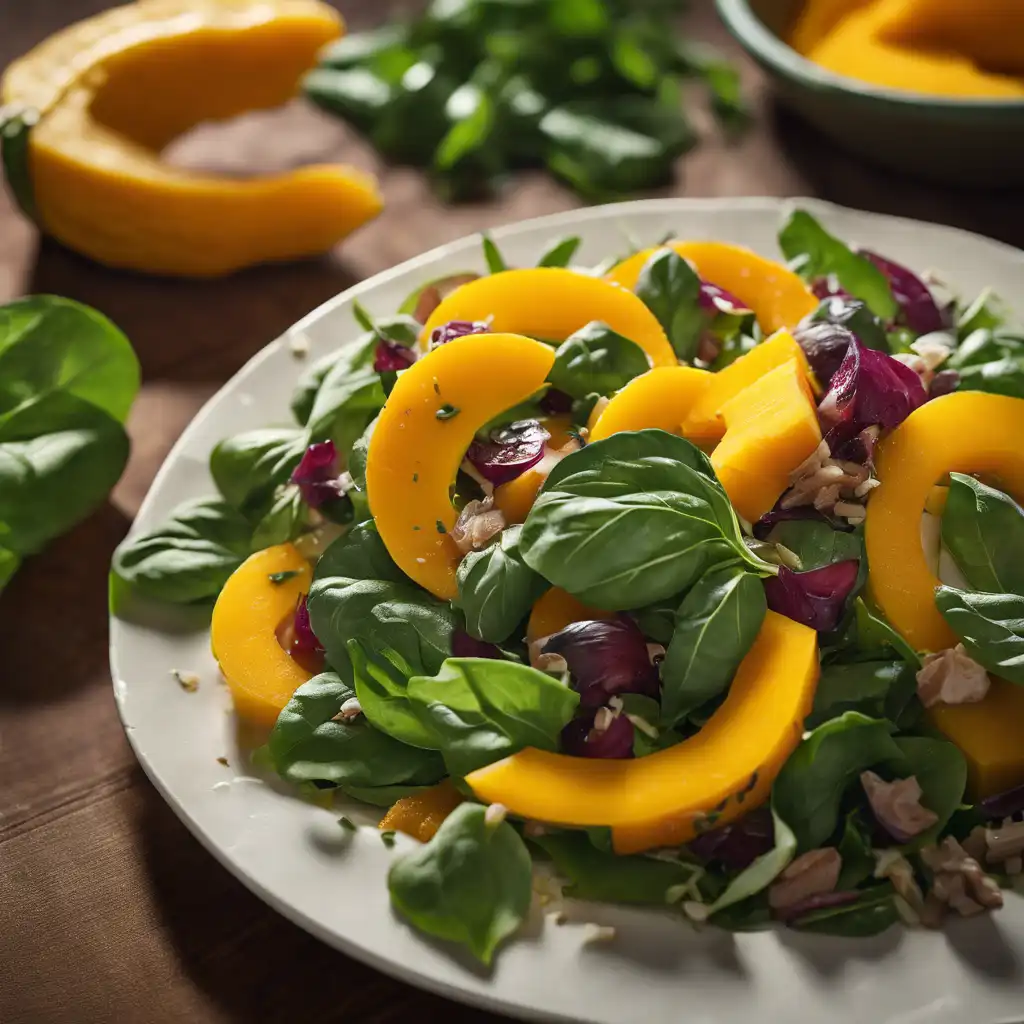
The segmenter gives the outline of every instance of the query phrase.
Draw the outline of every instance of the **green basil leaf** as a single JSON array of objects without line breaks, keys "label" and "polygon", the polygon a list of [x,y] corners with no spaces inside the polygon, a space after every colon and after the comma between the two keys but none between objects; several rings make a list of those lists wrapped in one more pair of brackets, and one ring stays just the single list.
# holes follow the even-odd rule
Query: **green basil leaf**
[{"label": "green basil leaf", "polygon": [[596,607],[621,610],[640,608],[684,591],[710,566],[739,557],[759,568],[763,565],[744,545],[735,513],[704,454],[689,442],[659,429],[615,434],[566,457],[552,471],[525,523],[520,541],[525,562],[554,584]]},{"label": "green basil leaf", "polygon": [[781,544],[797,555],[801,562],[800,571],[808,571],[846,560],[864,560],[863,535],[859,532],[846,532],[834,529],[829,523],[815,520],[789,520],[777,524],[767,538],[771,543]]},{"label": "green basil leaf", "polygon": [[456,89],[448,99],[445,112],[451,126],[439,145],[434,156],[434,166],[441,170],[449,170],[469,155],[493,143],[492,136],[496,127],[496,113],[494,101],[476,84],[468,81]]},{"label": "green basil leaf", "polygon": [[692,362],[696,357],[702,335],[708,325],[708,318],[699,303],[700,278],[690,264],[671,248],[656,250],[642,268],[635,289],[637,295],[657,318],[680,360]]},{"label": "green basil leaf", "polygon": [[893,891],[889,883],[866,890],[855,903],[821,909],[810,912],[791,922],[791,927],[804,931],[819,934],[860,938],[878,935],[901,920],[895,906]]},{"label": "green basil leaf", "polygon": [[968,592],[943,585],[936,590],[936,605],[955,634],[961,639],[968,654],[989,671],[1013,683],[1024,684],[1024,596],[1013,594],[981,593]]},{"label": "green basil leaf", "polygon": [[320,67],[309,71],[303,79],[302,85],[305,96],[321,109],[344,118],[362,132],[367,133],[371,132],[375,123],[382,117],[394,97],[395,89],[380,75],[369,68],[363,67],[338,68]]},{"label": "green basil leaf", "polygon": [[604,323],[593,320],[560,344],[555,353],[555,361],[549,373],[549,381],[556,388],[579,400],[593,393],[604,396],[610,395],[650,368],[646,354],[638,345],[614,331]]},{"label": "green basil leaf", "polygon": [[684,598],[678,609],[675,628],[661,667],[662,691],[662,721],[670,726],[679,725],[691,711],[727,690],[739,665],[757,636],[767,610],[765,594],[760,578],[740,565],[734,563],[715,567],[705,573]]},{"label": "green basil leaf", "polygon": [[836,296],[831,296],[824,299],[810,318],[813,323],[830,323],[846,328],[854,334],[866,347],[888,353],[891,348],[885,325],[863,302]]},{"label": "green basil leaf", "polygon": [[216,499],[200,499],[187,502],[177,508],[168,520],[152,530],[128,537],[114,553],[113,570],[120,579],[136,588],[143,595],[168,602],[184,604],[215,599],[232,573],[241,565],[251,550],[251,525],[227,503]]},{"label": "green basil leaf", "polygon": [[773,786],[773,807],[786,821],[794,832],[800,853],[817,848],[826,842],[836,830],[841,800],[846,789],[857,781],[861,772],[881,763],[901,756],[900,749],[892,737],[889,723],[850,711],[814,729],[784,764]]},{"label": "green basil leaf", "polygon": [[524,842],[508,823],[490,824],[484,806],[464,802],[445,819],[435,836],[426,844],[414,848],[394,859],[387,878],[392,903],[416,928],[430,936],[464,944],[482,963],[489,964],[502,941],[516,931],[528,913],[532,896],[532,861]]},{"label": "green basil leaf", "polygon": [[969,333],[943,364],[943,368],[962,370],[969,367],[978,366],[1006,358],[1017,359],[1024,355],[1024,338],[1004,332],[995,332],[982,328]]},{"label": "green basil leaf", "polygon": [[24,410],[28,404],[45,400],[56,392],[70,395],[103,411],[119,422],[125,421],[139,387],[140,371],[138,360],[127,338],[111,321],[98,312],[71,300],[50,296],[34,296],[0,307],[0,428],[7,417]]},{"label": "green basil leaf", "polygon": [[498,247],[488,233],[484,232],[480,234],[484,258],[490,274],[495,274],[509,269]]},{"label": "green basil leaf", "polygon": [[836,886],[836,891],[846,891],[856,889],[873,876],[876,868],[876,860],[873,850],[870,832],[862,821],[860,808],[856,808],[847,814],[841,839],[837,847],[841,860],[841,870]]},{"label": "green basil leaf", "polygon": [[248,518],[260,519],[267,511],[276,488],[287,483],[307,447],[306,432],[297,428],[266,428],[246,432],[221,441],[213,450],[210,457],[210,471],[216,485],[225,501]]},{"label": "green basil leaf", "polygon": [[921,658],[898,632],[893,628],[879,611],[869,608],[863,598],[859,597],[854,600],[853,615],[845,630],[834,645],[827,652],[827,661],[855,662],[888,659],[895,655],[901,658],[916,671],[921,667]]},{"label": "green basil leaf", "polygon": [[569,236],[552,243],[539,259],[537,265],[539,267],[567,267],[571,262],[582,241],[579,236]]},{"label": "green basil leaf", "polygon": [[354,484],[347,494],[353,508],[353,523],[362,523],[371,518],[366,485],[366,466],[370,442],[379,417],[372,420],[361,435],[353,444],[348,459],[348,471]]},{"label": "green basil leaf", "polygon": [[31,165],[30,134],[41,118],[37,110],[17,106],[0,108],[0,161],[3,167],[3,174],[14,202],[26,217],[33,221],[38,221],[38,213],[35,202]]},{"label": "green basil leaf", "polygon": [[469,552],[460,563],[457,572],[459,595],[455,605],[465,614],[467,632],[478,639],[497,644],[507,639],[529,612],[537,598],[548,588],[549,584],[523,561],[520,546],[521,525],[514,525],[504,529],[495,542],[482,550]]},{"label": "green basil leaf", "polygon": [[0,592],[1,592],[17,570],[20,564],[20,557],[12,551],[6,548],[0,547]]},{"label": "green basil leaf", "polygon": [[912,839],[904,848],[908,850],[916,850],[936,841],[945,829],[951,818],[963,802],[967,779],[967,765],[963,753],[950,741],[931,737],[908,736],[895,738],[899,756],[885,763],[882,768],[898,778],[916,777],[922,791],[921,804],[938,815],[938,820],[933,826]]},{"label": "green basil leaf", "polygon": [[1024,398],[1024,356],[1005,356],[997,360],[977,365],[968,366],[960,370],[960,381],[958,387],[959,391],[972,390],[1018,398]]},{"label": "green basil leaf", "polygon": [[827,232],[813,216],[805,211],[799,210],[793,212],[779,232],[779,246],[785,257],[802,277],[810,280],[834,276],[843,289],[864,302],[873,313],[887,322],[896,318],[899,308],[886,277],[869,259],[854,252],[844,243]]},{"label": "green basil leaf", "polygon": [[389,808],[395,804],[398,800],[423,794],[431,786],[424,785],[402,784],[371,786],[345,785],[340,787],[346,796],[363,803],[378,807]]},{"label": "green basil leaf", "polygon": [[855,711],[869,717],[898,721],[916,695],[916,676],[914,668],[904,661],[866,661],[850,663],[830,664],[823,667],[815,695],[813,707],[805,722],[805,728],[812,729],[848,711]]},{"label": "green basil leaf", "polygon": [[980,591],[1024,594],[1024,510],[1008,495],[969,476],[958,473],[950,473],[951,482],[942,520],[942,541],[970,586]]},{"label": "green basil leaf", "polygon": [[678,601],[671,598],[653,603],[647,606],[630,611],[629,615],[636,622],[644,636],[654,642],[668,646],[675,629]]},{"label": "green basil leaf", "polygon": [[528,747],[557,752],[561,732],[571,719],[579,703],[579,695],[549,675],[519,663],[487,659],[460,658],[447,660],[435,676],[415,676],[409,681],[407,695],[425,728],[432,733],[450,774],[460,777]]},{"label": "green basil leaf", "polygon": [[965,339],[978,330],[995,331],[1004,325],[1007,318],[1004,304],[991,288],[985,288],[976,298],[961,311],[956,324],[957,334],[960,339]]},{"label": "green basil leaf", "polygon": [[374,787],[413,782],[426,783],[438,781],[445,773],[440,758],[434,753],[402,744],[374,728],[363,716],[347,721],[335,721],[343,702],[356,696],[353,686],[336,673],[326,671],[301,685],[281,712],[269,738],[268,745],[272,763],[281,776],[293,782],[327,782],[346,787]]},{"label": "green basil leaf", "polygon": [[529,840],[550,856],[558,873],[570,883],[563,891],[565,896],[575,899],[664,908],[669,905],[670,891],[691,882],[701,870],[697,865],[680,861],[668,861],[640,855],[617,855],[598,850],[582,832],[550,832]]},{"label": "green basil leaf", "polygon": [[308,509],[298,488],[294,485],[282,489],[265,514],[256,525],[253,533],[251,547],[256,551],[295,540],[304,530],[308,521]]}]

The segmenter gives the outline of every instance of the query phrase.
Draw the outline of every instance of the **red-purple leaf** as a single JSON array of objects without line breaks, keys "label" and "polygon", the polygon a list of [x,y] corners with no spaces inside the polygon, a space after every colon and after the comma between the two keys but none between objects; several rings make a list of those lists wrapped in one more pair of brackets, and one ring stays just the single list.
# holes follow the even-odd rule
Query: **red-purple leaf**
[{"label": "red-purple leaf", "polygon": [[993,795],[981,801],[978,805],[978,809],[990,820],[995,820],[1013,816],[1018,813],[1024,812],[1024,784]]},{"label": "red-purple leaf", "polygon": [[799,901],[794,905],[776,910],[775,915],[779,920],[799,925],[799,919],[815,911],[854,904],[861,898],[862,894],[855,891],[841,891],[814,894]]},{"label": "red-purple leaf", "polygon": [[754,810],[735,822],[707,832],[697,837],[688,844],[690,850],[703,861],[720,863],[730,870],[743,870],[760,856],[770,851],[774,846],[774,830],[771,812],[763,807]]},{"label": "red-purple leaf", "polygon": [[821,385],[827,388],[841,366],[854,337],[848,329],[833,323],[822,322],[800,327],[795,336],[808,359],[810,366]]},{"label": "red-purple leaf", "polygon": [[376,372],[394,372],[406,369],[416,361],[416,353],[409,347],[381,337],[376,348],[373,367]]},{"label": "red-purple leaf", "polygon": [[318,508],[325,504],[342,496],[344,492],[339,476],[337,453],[333,440],[309,445],[289,479],[299,487],[303,501],[312,508]]},{"label": "red-purple leaf", "polygon": [[784,566],[780,567],[778,575],[765,578],[764,584],[768,608],[820,632],[829,632],[835,629],[842,617],[846,601],[856,582],[860,563],[854,559],[835,563],[807,572],[794,572]]},{"label": "red-purple leaf", "polygon": [[452,656],[459,658],[483,658],[495,660],[504,660],[504,656],[498,647],[492,644],[476,639],[463,630],[456,629],[452,638]]},{"label": "red-purple leaf", "polygon": [[[634,727],[625,715],[612,716],[608,709],[591,708],[573,720],[562,730],[561,739],[563,751],[571,756],[610,759],[624,759],[633,757]],[[596,729],[595,722],[599,713],[610,719],[603,730]]]},{"label": "red-purple leaf", "polygon": [[496,486],[513,480],[540,462],[544,455],[545,445],[551,434],[536,420],[522,420],[492,432],[489,441],[474,440],[467,452],[466,458],[484,478]]},{"label": "red-purple leaf", "polygon": [[489,323],[481,321],[470,321],[452,320],[433,330],[431,337],[431,348],[435,348],[463,336],[482,333],[487,333],[491,330]]},{"label": "red-purple leaf", "polygon": [[894,297],[901,310],[902,319],[911,330],[919,334],[925,334],[944,329],[950,325],[937,304],[930,290],[920,277],[905,267],[868,250],[860,249],[859,253],[871,261],[887,278]]},{"label": "red-purple leaf", "polygon": [[722,313],[735,316],[745,316],[750,315],[754,312],[744,303],[733,294],[715,284],[701,280],[698,298],[700,307],[713,316]]}]

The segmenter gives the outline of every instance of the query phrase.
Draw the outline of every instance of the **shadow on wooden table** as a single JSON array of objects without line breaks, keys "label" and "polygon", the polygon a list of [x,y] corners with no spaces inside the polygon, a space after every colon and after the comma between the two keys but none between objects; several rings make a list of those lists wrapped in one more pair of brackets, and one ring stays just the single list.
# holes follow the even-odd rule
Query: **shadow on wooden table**
[{"label": "shadow on wooden table", "polygon": [[[442,1020],[489,1024],[500,1019],[486,1012],[463,1007],[400,983],[328,947],[275,913],[225,870],[216,865],[138,770],[138,831],[159,927],[175,951],[181,970],[217,1006],[224,1019],[241,1024],[295,1024],[297,1016],[306,1021],[405,1024],[412,1019]],[[343,898],[341,885],[335,893],[324,893],[325,898]]]},{"label": "shadow on wooden table", "polygon": [[779,146],[813,188],[808,190],[816,196],[852,208],[928,221],[936,220],[936,211],[941,211],[940,220],[953,226],[973,231],[1024,249],[1024,190],[986,191],[933,184],[873,166],[842,151],[801,118],[774,102],[768,106]]}]

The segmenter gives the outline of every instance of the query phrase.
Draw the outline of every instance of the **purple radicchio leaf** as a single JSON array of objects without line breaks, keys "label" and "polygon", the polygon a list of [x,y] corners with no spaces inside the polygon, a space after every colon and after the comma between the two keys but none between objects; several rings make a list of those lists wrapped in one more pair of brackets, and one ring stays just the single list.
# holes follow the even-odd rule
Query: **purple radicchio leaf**
[{"label": "purple radicchio leaf", "polygon": [[613,695],[636,693],[657,699],[659,692],[659,678],[657,668],[651,663],[646,638],[634,621],[625,617],[612,620],[586,620],[573,623],[548,638],[542,649],[542,653],[557,654],[566,660],[573,688],[581,694],[581,704],[585,707],[601,706]]},{"label": "purple radicchio leaf", "polygon": [[[571,756],[610,759],[624,759],[633,758],[634,727],[628,717],[622,714],[615,716],[606,708],[590,708],[565,726],[561,734],[562,750]],[[605,727],[600,729],[596,726],[600,716]]]},{"label": "purple radicchio leaf", "polygon": [[814,295],[821,301],[832,297],[838,297],[848,300],[855,300],[853,295],[840,286],[837,278],[833,274],[828,276],[816,278],[811,284],[811,289]]},{"label": "purple radicchio leaf", "polygon": [[536,420],[521,420],[492,432],[488,441],[474,440],[467,451],[466,458],[484,478],[496,486],[509,482],[539,463],[544,456],[545,444],[550,438],[549,432]]},{"label": "purple radicchio leaf", "polygon": [[820,384],[827,388],[841,366],[849,348],[854,340],[854,335],[847,329],[839,325],[827,322],[818,322],[800,327],[796,332],[796,339],[807,357],[810,366]]},{"label": "purple radicchio leaf", "polygon": [[456,629],[453,634],[452,641],[452,656],[458,658],[483,658],[495,660],[504,660],[503,654],[497,646],[474,638],[462,629]]},{"label": "purple radicchio leaf", "polygon": [[961,376],[957,370],[945,369],[937,372],[933,377],[929,386],[928,393],[929,400],[955,392],[959,386]]},{"label": "purple radicchio leaf", "polygon": [[754,313],[745,303],[730,292],[712,283],[701,280],[698,301],[701,309],[713,316],[720,314],[743,317]]},{"label": "purple radicchio leaf", "polygon": [[887,278],[894,297],[901,310],[901,318],[910,329],[919,335],[947,329],[951,324],[936,302],[929,288],[919,276],[905,267],[867,249],[860,249],[858,253],[871,261]]},{"label": "purple radicchio leaf", "polygon": [[385,338],[381,338],[376,347],[373,365],[373,369],[379,373],[401,371],[412,365],[416,359],[416,354],[409,346],[403,345]]},{"label": "purple radicchio leaf", "polygon": [[774,914],[778,920],[799,925],[799,918],[819,910],[851,905],[855,903],[860,899],[862,894],[856,891],[840,891],[815,894],[804,898],[791,906],[777,909]]},{"label": "purple radicchio leaf", "polygon": [[464,336],[490,332],[490,323],[482,321],[472,321],[452,320],[433,330],[430,345],[432,349]]},{"label": "purple radicchio leaf", "polygon": [[549,415],[569,414],[572,410],[574,402],[572,396],[555,388],[549,388],[541,398],[539,404],[542,410]]},{"label": "purple radicchio leaf", "polygon": [[1024,812],[1024,784],[993,795],[979,802],[978,809],[990,820],[1002,819],[1019,813]]},{"label": "purple radicchio leaf", "polygon": [[735,822],[703,833],[688,844],[689,849],[704,862],[717,862],[730,870],[743,870],[759,857],[773,849],[774,845],[773,819],[767,806],[754,810]]},{"label": "purple radicchio leaf", "polygon": [[289,481],[298,486],[303,501],[312,508],[318,508],[344,495],[344,489],[340,480],[336,448],[333,441],[329,441],[311,444],[306,450],[291,476]]},{"label": "purple radicchio leaf", "polygon": [[766,540],[772,529],[779,523],[786,521],[799,521],[812,520],[826,523],[834,529],[849,533],[854,529],[844,520],[832,517],[810,505],[803,505],[790,508],[780,508],[777,504],[774,509],[763,515],[752,527],[753,536],[759,540]]},{"label": "purple radicchio leaf", "polygon": [[323,670],[324,658],[324,650],[312,629],[307,604],[306,595],[302,595],[297,604],[294,615],[290,620],[285,620],[278,632],[279,642],[293,659],[305,670],[315,674]]},{"label": "purple radicchio leaf", "polygon": [[836,628],[842,616],[846,601],[857,580],[860,561],[853,559],[835,563],[806,572],[795,572],[782,565],[777,575],[766,578],[763,582],[769,608],[819,632],[830,632]]}]

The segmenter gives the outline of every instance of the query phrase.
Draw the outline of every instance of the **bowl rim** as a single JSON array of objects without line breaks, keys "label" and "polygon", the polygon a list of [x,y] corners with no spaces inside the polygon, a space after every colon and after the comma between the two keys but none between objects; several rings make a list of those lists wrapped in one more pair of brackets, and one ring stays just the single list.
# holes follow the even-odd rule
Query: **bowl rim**
[{"label": "bowl rim", "polygon": [[727,29],[753,56],[780,76],[821,93],[846,95],[866,102],[885,103],[908,110],[926,108],[946,114],[983,112],[1006,116],[1024,113],[1024,98],[987,99],[974,97],[951,97],[906,91],[872,84],[827,70],[804,57],[771,31],[752,10],[749,0],[716,0],[716,7]]}]

